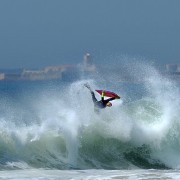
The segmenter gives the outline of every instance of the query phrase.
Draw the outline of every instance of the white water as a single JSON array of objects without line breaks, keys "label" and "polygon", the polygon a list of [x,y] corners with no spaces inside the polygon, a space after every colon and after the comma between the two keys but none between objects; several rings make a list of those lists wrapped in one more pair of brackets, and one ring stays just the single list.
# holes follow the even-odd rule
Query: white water
[{"label": "white water", "polygon": [[125,180],[135,180],[144,179],[148,180],[157,179],[171,179],[176,180],[180,179],[180,171],[176,170],[124,170],[78,170],[80,171],[74,170],[63,170],[65,171],[59,170],[41,170],[33,169],[31,170],[27,170],[1,171],[0,176],[1,179],[25,180],[26,179],[47,180],[45,179],[57,180],[55,179],[62,180],[70,180],[68,179],[77,180],[109,180],[114,179]]},{"label": "white water", "polygon": [[[6,105],[4,116],[1,119],[0,123],[1,169],[18,169],[39,168],[62,169],[77,168],[81,169],[96,168],[101,168],[120,169],[136,167],[137,168],[148,168],[139,159],[133,164],[134,159],[128,159],[124,157],[124,153],[129,151],[136,155],[136,149],[145,145],[150,149],[148,156],[143,156],[154,168],[154,160],[159,161],[169,168],[179,168],[180,164],[180,158],[179,154],[180,144],[180,118],[180,95],[179,89],[176,83],[163,77],[154,69],[150,67],[140,67],[145,70],[143,75],[137,75],[137,79],[141,79],[140,83],[144,88],[146,92],[143,98],[124,105],[124,99],[126,99],[127,93],[123,93],[123,87],[120,89],[112,89],[122,96],[121,100],[113,101],[113,107],[104,109],[100,114],[95,114],[89,90],[82,85],[87,82],[91,85],[92,89],[104,88],[97,85],[97,81],[93,80],[87,80],[75,82],[65,87],[59,87],[53,91],[42,91],[39,96],[32,94],[28,96],[33,96],[28,104],[32,109],[33,114],[26,112],[30,109],[23,109],[24,104],[19,105],[15,103],[11,104],[11,100],[7,101],[1,102],[1,106]],[[88,151],[93,145],[96,151]],[[107,161],[109,157],[113,157],[112,162]],[[107,156],[107,160],[103,158]]]}]

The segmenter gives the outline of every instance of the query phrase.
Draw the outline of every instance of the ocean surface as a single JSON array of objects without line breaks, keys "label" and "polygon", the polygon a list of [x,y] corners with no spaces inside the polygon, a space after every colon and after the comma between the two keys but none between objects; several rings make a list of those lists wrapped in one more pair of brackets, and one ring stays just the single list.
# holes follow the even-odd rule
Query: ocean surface
[{"label": "ocean surface", "polygon": [[[161,75],[156,69],[149,67],[147,69],[143,68],[144,73],[132,74],[137,81],[123,82],[117,73],[117,77],[108,79],[102,76],[86,77],[67,82],[58,80],[54,81],[0,81],[0,88],[0,179],[180,179],[180,83],[169,79]],[[113,107],[104,109],[99,113],[95,114],[90,92],[84,87],[84,83],[89,83],[93,90],[98,89],[105,89],[113,91],[120,95],[122,99],[113,101]],[[97,99],[100,99],[100,95],[96,94]]]}]

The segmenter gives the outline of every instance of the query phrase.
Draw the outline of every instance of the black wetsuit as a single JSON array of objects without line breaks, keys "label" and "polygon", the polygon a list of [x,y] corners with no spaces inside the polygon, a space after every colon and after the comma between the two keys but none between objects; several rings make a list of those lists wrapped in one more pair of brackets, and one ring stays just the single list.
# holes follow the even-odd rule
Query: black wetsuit
[{"label": "black wetsuit", "polygon": [[97,100],[93,91],[91,91],[92,99],[94,103],[95,107],[95,109],[101,109],[105,108],[107,103],[110,101],[114,100],[116,98],[114,97],[104,100],[104,97],[102,96],[100,101]]}]

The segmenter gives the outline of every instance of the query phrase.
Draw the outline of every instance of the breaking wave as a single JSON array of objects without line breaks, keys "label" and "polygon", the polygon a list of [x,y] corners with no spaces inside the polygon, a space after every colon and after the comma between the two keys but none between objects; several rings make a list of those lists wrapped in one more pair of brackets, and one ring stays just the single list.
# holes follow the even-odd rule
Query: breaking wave
[{"label": "breaking wave", "polygon": [[[179,168],[180,164],[180,158],[179,154],[180,146],[180,98],[179,85],[162,76],[153,67],[145,66],[141,66],[141,75],[138,64],[136,73],[132,73],[138,83],[131,83],[113,82],[110,87],[100,87],[98,80],[88,79],[65,84],[61,82],[56,83],[56,86],[52,85],[33,84],[32,82],[21,83],[20,87],[13,88],[12,81],[5,89],[1,88],[1,92],[0,103],[1,107],[0,114],[0,169],[15,169],[38,168],[63,169],[89,169],[93,168],[102,169],[158,168],[156,169]],[[102,110],[99,114],[94,113],[93,105],[89,91],[82,85],[87,82],[90,84],[93,89],[100,88],[109,88],[122,96],[121,100],[113,101],[113,107]],[[4,83],[0,85],[4,88]],[[6,90],[11,88],[11,92]]]}]

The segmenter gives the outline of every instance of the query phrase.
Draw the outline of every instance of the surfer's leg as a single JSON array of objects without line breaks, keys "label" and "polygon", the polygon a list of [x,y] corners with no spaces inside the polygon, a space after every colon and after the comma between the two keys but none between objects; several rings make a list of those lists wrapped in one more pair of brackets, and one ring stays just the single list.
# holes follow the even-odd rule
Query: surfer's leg
[{"label": "surfer's leg", "polygon": [[88,84],[84,84],[84,86],[88,88],[90,91],[94,105],[95,104],[96,106],[97,100],[94,93]]},{"label": "surfer's leg", "polygon": [[88,88],[91,94],[93,102],[96,103],[97,101],[97,100],[94,93],[90,87],[89,84],[84,84],[85,87]]},{"label": "surfer's leg", "polygon": [[96,103],[97,101],[97,100],[93,91],[91,91],[91,94],[93,102]]}]

